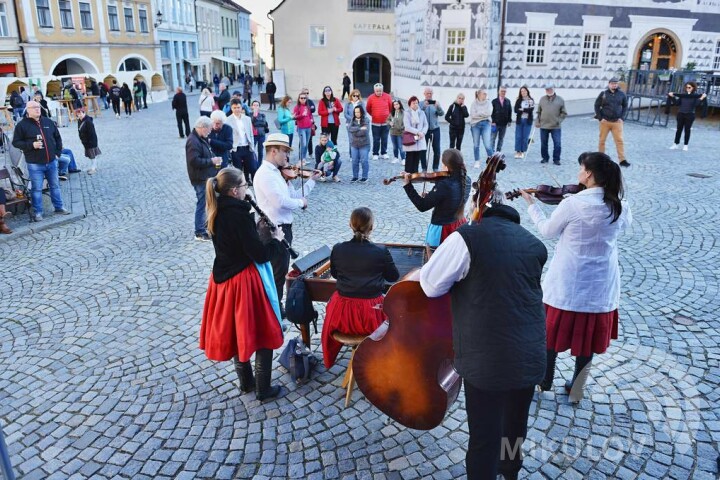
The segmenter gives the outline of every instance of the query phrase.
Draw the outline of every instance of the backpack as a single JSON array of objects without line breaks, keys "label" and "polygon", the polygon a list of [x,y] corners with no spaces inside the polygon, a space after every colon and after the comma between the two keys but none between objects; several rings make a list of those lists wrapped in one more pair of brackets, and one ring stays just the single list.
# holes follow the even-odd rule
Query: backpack
[{"label": "backpack", "polygon": [[304,277],[300,276],[292,283],[287,292],[285,307],[286,316],[289,321],[297,325],[305,325],[314,324],[316,333],[317,333],[317,325],[318,313],[314,310],[312,302],[307,290]]},{"label": "backpack", "polygon": [[318,365],[318,360],[311,352],[309,348],[302,342],[301,338],[298,337],[289,341],[287,346],[280,355],[279,362],[291,375],[292,380],[300,384],[307,382],[313,369]]},{"label": "backpack", "polygon": [[12,107],[17,108],[22,108],[25,103],[20,95],[17,95],[13,97]]}]

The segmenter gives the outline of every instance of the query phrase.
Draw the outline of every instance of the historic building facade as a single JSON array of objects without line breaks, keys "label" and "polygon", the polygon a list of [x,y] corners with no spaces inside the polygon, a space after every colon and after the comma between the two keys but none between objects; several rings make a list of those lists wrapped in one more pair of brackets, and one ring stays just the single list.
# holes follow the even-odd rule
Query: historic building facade
[{"label": "historic building facade", "polygon": [[24,51],[26,75],[30,77],[57,76],[138,71],[155,71],[158,45],[153,23],[155,19],[150,0],[136,0],[127,3],[120,0],[99,1],[63,0],[59,1],[43,0],[15,0],[15,6],[19,14],[19,45]]},{"label": "historic building facade", "polygon": [[196,25],[194,0],[157,0],[155,9],[162,14],[160,21],[156,20],[158,37],[160,46],[159,51],[160,60],[158,64],[162,65],[162,71],[167,87],[172,90],[179,86],[184,88],[186,75],[192,74],[194,79],[198,78],[198,66],[200,62],[198,48],[198,37]]},{"label": "historic building facade", "polygon": [[21,50],[19,46],[20,41],[18,29],[18,25],[14,2],[9,0],[2,0],[0,3],[0,77],[6,77],[25,76],[25,71],[24,58]]}]

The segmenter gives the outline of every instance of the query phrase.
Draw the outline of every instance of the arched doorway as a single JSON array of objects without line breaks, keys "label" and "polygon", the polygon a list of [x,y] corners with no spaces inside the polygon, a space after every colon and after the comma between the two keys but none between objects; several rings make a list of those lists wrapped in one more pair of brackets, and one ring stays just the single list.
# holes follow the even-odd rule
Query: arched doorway
[{"label": "arched doorway", "polygon": [[51,75],[56,76],[60,76],[79,75],[87,73],[97,73],[97,68],[90,62],[81,58],[67,58],[57,63],[51,72]]},{"label": "arched doorway", "polygon": [[382,83],[384,87],[384,91],[389,93],[391,90],[391,68],[389,60],[383,55],[375,53],[369,53],[357,57],[353,63],[353,83],[354,87],[361,91],[364,98],[373,92],[373,85],[377,83]]},{"label": "arched doorway", "polygon": [[667,32],[659,31],[646,36],[642,43],[640,44],[635,62],[636,69],[645,70],[666,70],[676,67],[676,62],[678,58],[678,46],[675,38]]},{"label": "arched doorway", "polygon": [[148,63],[145,59],[138,56],[128,56],[123,59],[118,65],[117,69],[119,72],[128,71],[135,71],[150,70],[150,67]]}]

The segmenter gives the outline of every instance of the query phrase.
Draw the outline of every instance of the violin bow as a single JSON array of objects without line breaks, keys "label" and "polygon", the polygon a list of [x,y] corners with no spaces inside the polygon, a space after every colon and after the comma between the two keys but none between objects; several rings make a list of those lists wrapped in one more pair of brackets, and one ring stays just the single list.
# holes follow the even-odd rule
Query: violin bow
[{"label": "violin bow", "polygon": [[547,167],[546,165],[545,167],[546,173],[553,179],[557,187],[562,187],[561,183],[558,180],[551,172]]}]

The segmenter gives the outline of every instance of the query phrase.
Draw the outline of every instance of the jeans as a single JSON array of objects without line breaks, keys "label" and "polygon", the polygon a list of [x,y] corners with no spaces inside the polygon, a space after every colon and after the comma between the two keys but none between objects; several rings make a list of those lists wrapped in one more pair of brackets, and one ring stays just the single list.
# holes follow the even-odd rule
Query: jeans
[{"label": "jeans", "polygon": [[470,435],[466,460],[467,480],[494,479],[499,472],[507,477],[514,478],[521,468],[523,462],[521,448],[527,434],[527,425],[529,410],[533,396],[533,387],[504,391],[482,391],[464,380],[469,434]]},{"label": "jeans", "polygon": [[677,126],[674,143],[679,145],[681,136],[684,129],[684,145],[688,145],[690,137],[692,125],[695,119],[695,113],[686,113],[678,112],[677,117]]},{"label": "jeans", "polygon": [[527,119],[521,118],[520,123],[516,123],[515,132],[515,152],[526,152],[528,145],[529,137],[532,127],[532,119]]},{"label": "jeans", "polygon": [[390,135],[391,142],[392,142],[394,158],[398,158],[404,160],[406,156],[404,151],[402,147],[402,135]]},{"label": "jeans", "polygon": [[197,200],[195,212],[195,235],[201,235],[207,232],[206,227],[206,184],[204,183],[193,185],[196,195]]},{"label": "jeans", "polygon": [[263,144],[266,138],[265,133],[261,135],[255,135],[254,138],[255,150],[257,153],[257,162],[258,166],[262,164],[264,152],[264,148]]},{"label": "jeans", "polygon": [[553,163],[560,163],[561,151],[561,129],[544,129],[540,128],[541,150],[542,162],[548,162],[549,158],[548,147],[548,137],[551,136],[553,143]]},{"label": "jeans", "polygon": [[450,141],[449,148],[453,148],[461,150],[461,147],[465,129],[458,129],[453,127],[449,127],[449,137]]},{"label": "jeans", "polygon": [[276,110],[275,94],[267,93],[269,105],[269,110]]},{"label": "jeans", "polygon": [[494,132],[492,132],[492,139],[491,144],[495,147],[495,151],[499,152],[502,151],[502,148],[507,127],[507,125],[500,125],[496,124],[496,128]]},{"label": "jeans", "polygon": [[299,145],[298,156],[299,160],[305,160],[307,156],[308,145],[310,138],[311,128],[298,128]]},{"label": "jeans", "polygon": [[69,149],[62,149],[61,154],[58,160],[58,171],[59,175],[66,175],[70,171],[77,171],[79,170],[77,166],[73,152]]},{"label": "jeans", "polygon": [[362,178],[368,178],[369,164],[368,160],[370,147],[368,145],[361,147],[357,148],[355,147],[351,147],[352,166],[353,175],[352,179],[359,179],[359,174],[360,165],[362,162],[362,168],[363,174]]},{"label": "jeans", "polygon": [[[428,144],[427,152],[429,152],[432,145],[433,156],[432,167],[434,171],[438,170],[441,153],[440,148],[440,127],[434,129],[428,130],[426,136],[427,146]],[[424,164],[424,169],[426,169],[427,158],[426,156],[426,161]]]},{"label": "jeans", "polygon": [[104,110],[105,108],[106,110],[109,108],[109,104],[107,96],[101,96],[100,99],[104,106]]},{"label": "jeans", "polygon": [[27,163],[28,171],[31,183],[31,195],[32,205],[36,214],[43,215],[43,201],[42,196],[43,180],[47,178],[52,204],[56,210],[63,208],[63,202],[59,183],[58,172],[58,160],[55,159],[46,164],[41,164]]},{"label": "jeans", "polygon": [[476,162],[480,160],[480,146],[481,140],[488,157],[494,153],[491,140],[491,124],[489,120],[485,120],[477,123],[471,126],[471,132],[473,139],[473,146],[474,159]]},{"label": "jeans", "polygon": [[[325,172],[325,176],[329,176],[330,175],[334,178],[336,177],[342,164],[341,160],[338,155],[338,157],[333,162],[333,167],[332,169],[326,168],[323,164],[322,166]],[[326,162],[320,162],[324,164]]]},{"label": "jeans", "polygon": [[373,155],[379,155],[377,154],[387,155],[387,147],[389,131],[389,125],[373,125],[371,126],[373,141],[373,148],[372,146]]}]

